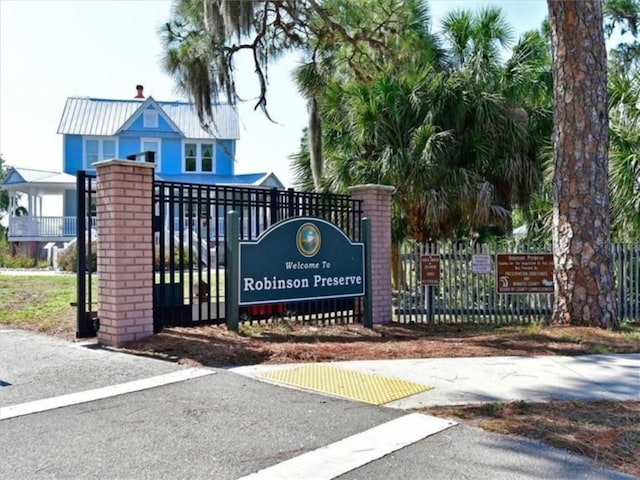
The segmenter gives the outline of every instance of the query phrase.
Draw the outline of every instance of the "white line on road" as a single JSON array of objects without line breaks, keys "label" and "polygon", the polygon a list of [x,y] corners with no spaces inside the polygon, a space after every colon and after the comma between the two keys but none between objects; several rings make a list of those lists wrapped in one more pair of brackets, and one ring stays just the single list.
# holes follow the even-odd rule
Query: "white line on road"
[{"label": "white line on road", "polygon": [[453,426],[455,422],[448,420],[421,414],[413,413],[388,422],[321,448],[306,453],[265,469],[237,480],[330,480],[406,446]]},{"label": "white line on road", "polygon": [[100,388],[63,395],[0,408],[0,420],[3,420],[59,408],[93,401],[144,390],[213,374],[216,371],[200,368],[190,368],[161,375]]}]

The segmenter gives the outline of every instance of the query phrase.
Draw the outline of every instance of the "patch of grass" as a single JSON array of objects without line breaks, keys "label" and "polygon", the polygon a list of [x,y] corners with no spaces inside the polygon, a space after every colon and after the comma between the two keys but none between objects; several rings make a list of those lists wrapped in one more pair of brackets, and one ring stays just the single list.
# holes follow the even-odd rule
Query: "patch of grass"
[{"label": "patch of grass", "polygon": [[607,466],[640,477],[640,402],[579,402],[575,401],[535,404],[519,401],[506,403],[493,403],[454,407],[437,407],[422,409],[423,412],[457,419],[461,422],[499,433],[515,435],[542,441],[550,445],[584,455]]},{"label": "patch of grass", "polygon": [[[275,334],[282,335],[293,333],[296,328],[301,323],[293,319],[284,317],[280,318],[277,318],[270,321],[265,321],[261,323],[240,323],[238,332],[240,336],[249,337],[261,337]],[[246,320],[248,322],[248,317]]]},{"label": "patch of grass", "polygon": [[640,321],[634,322],[625,321],[627,322],[622,322],[620,332],[624,337],[630,341],[636,341],[640,342]]},{"label": "patch of grass", "polygon": [[76,277],[72,275],[48,276],[28,275],[30,276],[4,275],[0,277],[0,323],[14,327],[62,336],[66,338],[73,337],[75,330],[75,308],[69,304],[76,301]]}]

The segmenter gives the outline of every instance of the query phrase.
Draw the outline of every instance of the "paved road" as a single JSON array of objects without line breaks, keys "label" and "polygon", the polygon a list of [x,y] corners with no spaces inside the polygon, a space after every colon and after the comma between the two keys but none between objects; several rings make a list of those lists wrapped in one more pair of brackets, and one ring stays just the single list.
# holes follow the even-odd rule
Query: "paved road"
[{"label": "paved road", "polygon": [[[380,407],[279,386],[222,369],[187,369],[176,364],[97,349],[15,330],[0,330],[0,380],[9,385],[0,388],[0,479],[72,478],[77,479],[230,479],[251,478],[263,480],[281,478],[313,480],[327,478],[381,480],[396,479],[542,479],[546,478],[619,479],[630,478],[601,468],[579,457],[532,442],[491,434],[458,425],[428,435],[433,424],[442,429],[443,420],[412,414],[398,408]],[[28,413],[30,407],[52,405],[63,395],[67,406]],[[303,468],[316,465],[310,473]],[[22,411],[14,405],[27,405]]]}]

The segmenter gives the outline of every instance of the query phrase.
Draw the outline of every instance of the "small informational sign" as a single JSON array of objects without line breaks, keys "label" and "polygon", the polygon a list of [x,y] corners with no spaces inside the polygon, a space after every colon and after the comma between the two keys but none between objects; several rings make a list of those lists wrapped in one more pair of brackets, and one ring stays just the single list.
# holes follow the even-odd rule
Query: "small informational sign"
[{"label": "small informational sign", "polygon": [[491,274],[491,254],[472,254],[472,274]]},{"label": "small informational sign", "polygon": [[421,285],[438,285],[440,281],[440,254],[425,254],[421,256]]},{"label": "small informational sign", "polygon": [[553,275],[554,267],[552,254],[497,254],[497,267],[496,271],[497,287],[497,293],[525,294],[528,293],[553,293]]}]

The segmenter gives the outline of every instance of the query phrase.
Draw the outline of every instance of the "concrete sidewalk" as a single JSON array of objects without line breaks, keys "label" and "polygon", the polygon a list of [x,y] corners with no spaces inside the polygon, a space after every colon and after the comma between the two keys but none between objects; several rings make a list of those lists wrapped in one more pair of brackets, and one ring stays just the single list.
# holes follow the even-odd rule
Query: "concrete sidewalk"
[{"label": "concrete sidewalk", "polygon": [[[430,390],[387,403],[385,406],[402,409],[410,409],[431,406],[457,405],[483,402],[523,400],[533,402],[542,402],[550,400],[640,400],[640,354],[615,355],[512,357],[437,358],[429,359],[332,362],[331,366],[351,371],[376,375],[431,386]],[[294,368],[300,364],[282,365],[258,365],[232,368],[233,372],[261,380],[264,373]]]}]

